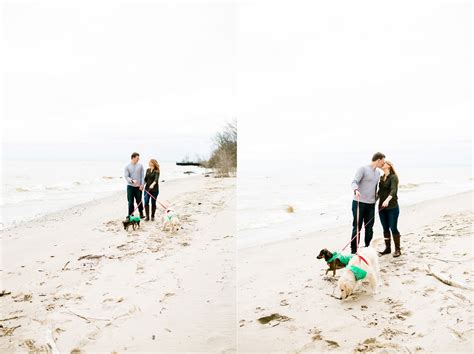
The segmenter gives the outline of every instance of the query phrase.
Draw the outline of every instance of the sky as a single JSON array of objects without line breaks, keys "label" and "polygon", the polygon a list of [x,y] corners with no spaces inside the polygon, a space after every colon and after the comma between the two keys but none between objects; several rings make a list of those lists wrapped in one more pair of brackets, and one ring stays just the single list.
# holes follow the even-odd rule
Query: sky
[{"label": "sky", "polygon": [[93,157],[112,158],[121,154],[129,155],[134,150],[152,150],[167,160],[180,159],[186,155],[208,155],[212,148],[212,137],[235,117],[232,107],[233,73],[232,69],[235,31],[235,12],[233,2],[165,1],[3,1],[1,23],[2,55],[2,126],[5,155],[19,157]]},{"label": "sky", "polygon": [[359,164],[368,161],[375,151],[382,151],[393,161],[407,165],[472,165],[472,2],[467,0],[367,1],[156,1],[4,1],[1,20],[2,62],[1,108],[4,157],[118,158],[136,150],[167,160],[178,160],[185,156],[208,155],[212,147],[211,137],[229,121],[237,118],[239,131],[239,167],[254,163],[299,162],[334,164]]},{"label": "sky", "polygon": [[369,162],[374,151],[382,151],[397,164],[410,165],[431,165],[472,164],[472,121],[473,114],[472,83],[472,6],[470,1],[430,1],[295,1],[287,2],[249,1],[239,6],[236,51],[239,134],[239,167],[247,167],[253,164],[298,163],[303,161],[333,165],[353,165]]}]

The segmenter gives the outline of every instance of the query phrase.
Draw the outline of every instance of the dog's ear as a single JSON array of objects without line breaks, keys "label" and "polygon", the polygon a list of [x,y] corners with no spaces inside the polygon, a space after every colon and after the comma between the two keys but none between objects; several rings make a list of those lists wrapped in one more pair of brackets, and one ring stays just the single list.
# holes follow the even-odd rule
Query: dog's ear
[{"label": "dog's ear", "polygon": [[349,296],[347,284],[344,282],[341,287],[341,299],[344,299],[348,297]]}]

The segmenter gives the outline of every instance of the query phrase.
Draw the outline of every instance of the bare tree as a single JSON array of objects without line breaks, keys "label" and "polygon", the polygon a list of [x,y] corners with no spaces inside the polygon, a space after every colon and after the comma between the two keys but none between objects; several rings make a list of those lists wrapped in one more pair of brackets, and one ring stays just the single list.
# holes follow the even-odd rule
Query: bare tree
[{"label": "bare tree", "polygon": [[218,177],[227,177],[236,172],[237,166],[237,123],[235,119],[234,121],[227,123],[222,132],[217,133],[214,138],[214,142],[215,148],[211,155],[211,156],[207,163],[207,167],[215,169]]}]

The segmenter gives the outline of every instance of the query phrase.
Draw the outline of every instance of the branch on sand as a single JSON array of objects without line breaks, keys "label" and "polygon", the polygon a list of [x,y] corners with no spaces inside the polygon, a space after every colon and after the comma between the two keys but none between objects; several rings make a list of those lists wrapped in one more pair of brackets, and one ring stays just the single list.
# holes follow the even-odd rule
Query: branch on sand
[{"label": "branch on sand", "polygon": [[78,261],[85,259],[91,260],[94,259],[99,259],[103,257],[105,257],[105,255],[89,255],[91,254],[83,256],[82,256],[78,258]]},{"label": "branch on sand", "polygon": [[432,271],[429,265],[427,265],[426,268],[427,275],[435,277],[437,279],[443,283],[447,285],[463,289],[470,290],[474,290],[474,288],[473,287],[463,283],[455,281],[455,280],[443,278],[443,277],[437,274]]},{"label": "branch on sand", "polygon": [[434,257],[430,257],[433,259],[445,262],[450,262],[461,263],[470,262],[473,258],[468,259],[464,260],[453,260],[438,258]]}]

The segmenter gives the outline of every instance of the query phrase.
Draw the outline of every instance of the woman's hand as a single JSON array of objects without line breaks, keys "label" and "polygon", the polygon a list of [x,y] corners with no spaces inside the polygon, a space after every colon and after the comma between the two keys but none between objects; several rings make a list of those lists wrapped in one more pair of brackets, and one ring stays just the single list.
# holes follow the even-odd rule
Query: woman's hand
[{"label": "woman's hand", "polygon": [[155,184],[155,182],[154,182],[151,184],[150,185],[148,188],[149,190],[153,189],[153,188]]},{"label": "woman's hand", "polygon": [[389,198],[388,196],[382,204],[382,208],[386,208],[388,205],[391,199],[390,195]]}]

